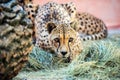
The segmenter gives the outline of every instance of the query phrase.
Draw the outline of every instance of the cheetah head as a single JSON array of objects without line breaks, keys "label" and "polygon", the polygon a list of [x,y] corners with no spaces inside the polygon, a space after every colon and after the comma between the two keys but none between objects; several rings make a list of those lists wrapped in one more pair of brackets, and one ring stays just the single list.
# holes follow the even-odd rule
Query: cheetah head
[{"label": "cheetah head", "polygon": [[66,24],[61,24],[56,26],[54,23],[48,23],[47,25],[47,29],[50,35],[49,36],[49,40],[52,46],[52,48],[57,55],[58,57],[62,58],[66,58],[73,59],[76,55],[80,53],[82,49],[81,42],[81,41],[78,36],[78,33],[72,28]]}]

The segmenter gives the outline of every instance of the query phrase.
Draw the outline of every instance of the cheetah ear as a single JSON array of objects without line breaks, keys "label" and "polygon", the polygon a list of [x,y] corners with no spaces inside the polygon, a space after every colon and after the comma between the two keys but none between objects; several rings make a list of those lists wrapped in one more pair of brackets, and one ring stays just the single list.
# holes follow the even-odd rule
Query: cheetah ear
[{"label": "cheetah ear", "polygon": [[50,33],[51,33],[53,29],[57,27],[54,23],[48,23],[47,25],[47,29],[50,35]]}]

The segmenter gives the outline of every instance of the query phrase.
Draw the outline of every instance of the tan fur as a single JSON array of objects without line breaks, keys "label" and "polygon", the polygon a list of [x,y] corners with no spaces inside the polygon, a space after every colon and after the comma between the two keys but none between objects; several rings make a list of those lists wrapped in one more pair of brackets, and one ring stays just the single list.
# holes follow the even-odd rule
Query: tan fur
[{"label": "tan fur", "polygon": [[[36,44],[34,45],[38,46],[43,49],[49,51],[53,50],[54,52],[58,54],[58,57],[63,57],[63,53],[62,55],[61,52],[62,51],[66,51],[67,53],[64,57],[69,57],[72,59],[78,54],[80,53],[82,49],[81,40],[83,41],[90,40],[97,40],[108,37],[107,36],[107,30],[106,26],[102,20],[88,13],[81,13],[77,12],[77,10],[74,3],[70,2],[65,4],[60,4],[53,2],[49,2],[45,4],[42,6],[35,7],[33,3],[32,5],[30,0],[30,5],[29,2],[28,4],[29,0],[25,0],[24,5],[26,5],[25,9],[29,14],[28,13],[28,18],[30,18],[33,22],[34,25],[35,23],[35,28],[34,32],[36,33],[36,36],[34,36],[36,39]],[[60,39],[60,43],[59,44],[56,42],[54,40],[55,37],[57,37]],[[74,41],[70,43],[68,42],[71,36],[72,38],[73,36]],[[32,8],[30,7],[29,6],[29,5],[33,7]],[[35,15],[35,17],[31,16],[34,15]],[[37,8],[37,12],[36,14],[36,10]],[[47,24],[51,23],[50,24],[50,25]]]},{"label": "tan fur", "polygon": [[[52,47],[52,48],[55,52],[56,54],[57,52],[58,57],[65,58],[63,57],[67,58],[70,57],[70,59],[76,58],[74,57],[77,55],[79,55],[82,50],[82,46],[81,41],[77,32],[72,28],[67,25],[63,24],[60,25],[53,29],[49,36],[49,39],[51,43]],[[62,52],[67,52],[64,56],[62,53]],[[59,39],[58,43],[57,41],[56,43],[55,39]],[[70,40],[71,38],[71,42]]]}]

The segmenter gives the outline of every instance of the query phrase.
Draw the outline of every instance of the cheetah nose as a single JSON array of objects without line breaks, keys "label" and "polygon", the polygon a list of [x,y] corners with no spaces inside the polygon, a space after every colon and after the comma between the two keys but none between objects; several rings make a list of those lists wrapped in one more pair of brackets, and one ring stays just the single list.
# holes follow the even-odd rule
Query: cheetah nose
[{"label": "cheetah nose", "polygon": [[64,57],[67,53],[67,51],[62,51],[61,53]]}]

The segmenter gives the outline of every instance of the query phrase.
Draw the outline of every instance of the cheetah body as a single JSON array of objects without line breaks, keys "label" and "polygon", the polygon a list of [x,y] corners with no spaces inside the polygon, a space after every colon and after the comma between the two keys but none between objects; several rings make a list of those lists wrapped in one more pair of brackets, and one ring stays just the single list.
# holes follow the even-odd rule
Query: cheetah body
[{"label": "cheetah body", "polygon": [[[80,53],[82,50],[82,48],[81,41],[90,40],[96,40],[104,38],[108,37],[107,36],[107,29],[103,21],[90,14],[86,13],[78,13],[74,4],[75,3],[58,4],[54,2],[49,2],[42,6],[39,6],[37,12],[34,22],[36,30],[36,46],[38,46],[43,49],[49,51],[53,50],[54,52],[58,54],[58,56],[61,56],[60,52],[65,52],[69,53],[64,56],[66,57],[70,57]],[[72,37],[73,41],[71,42],[69,42]],[[64,36],[62,39],[61,35],[62,34],[63,34],[62,36]],[[74,41],[74,44],[72,45],[69,44],[73,43]],[[73,38],[72,34],[75,34]],[[56,34],[58,34],[56,39]],[[71,34],[68,36],[67,34]],[[64,57],[63,55],[62,53],[62,57]],[[57,42],[56,40],[57,38]],[[78,46],[77,44],[78,42]],[[60,27],[62,28],[59,28]],[[66,49],[63,49],[64,48]]]}]

